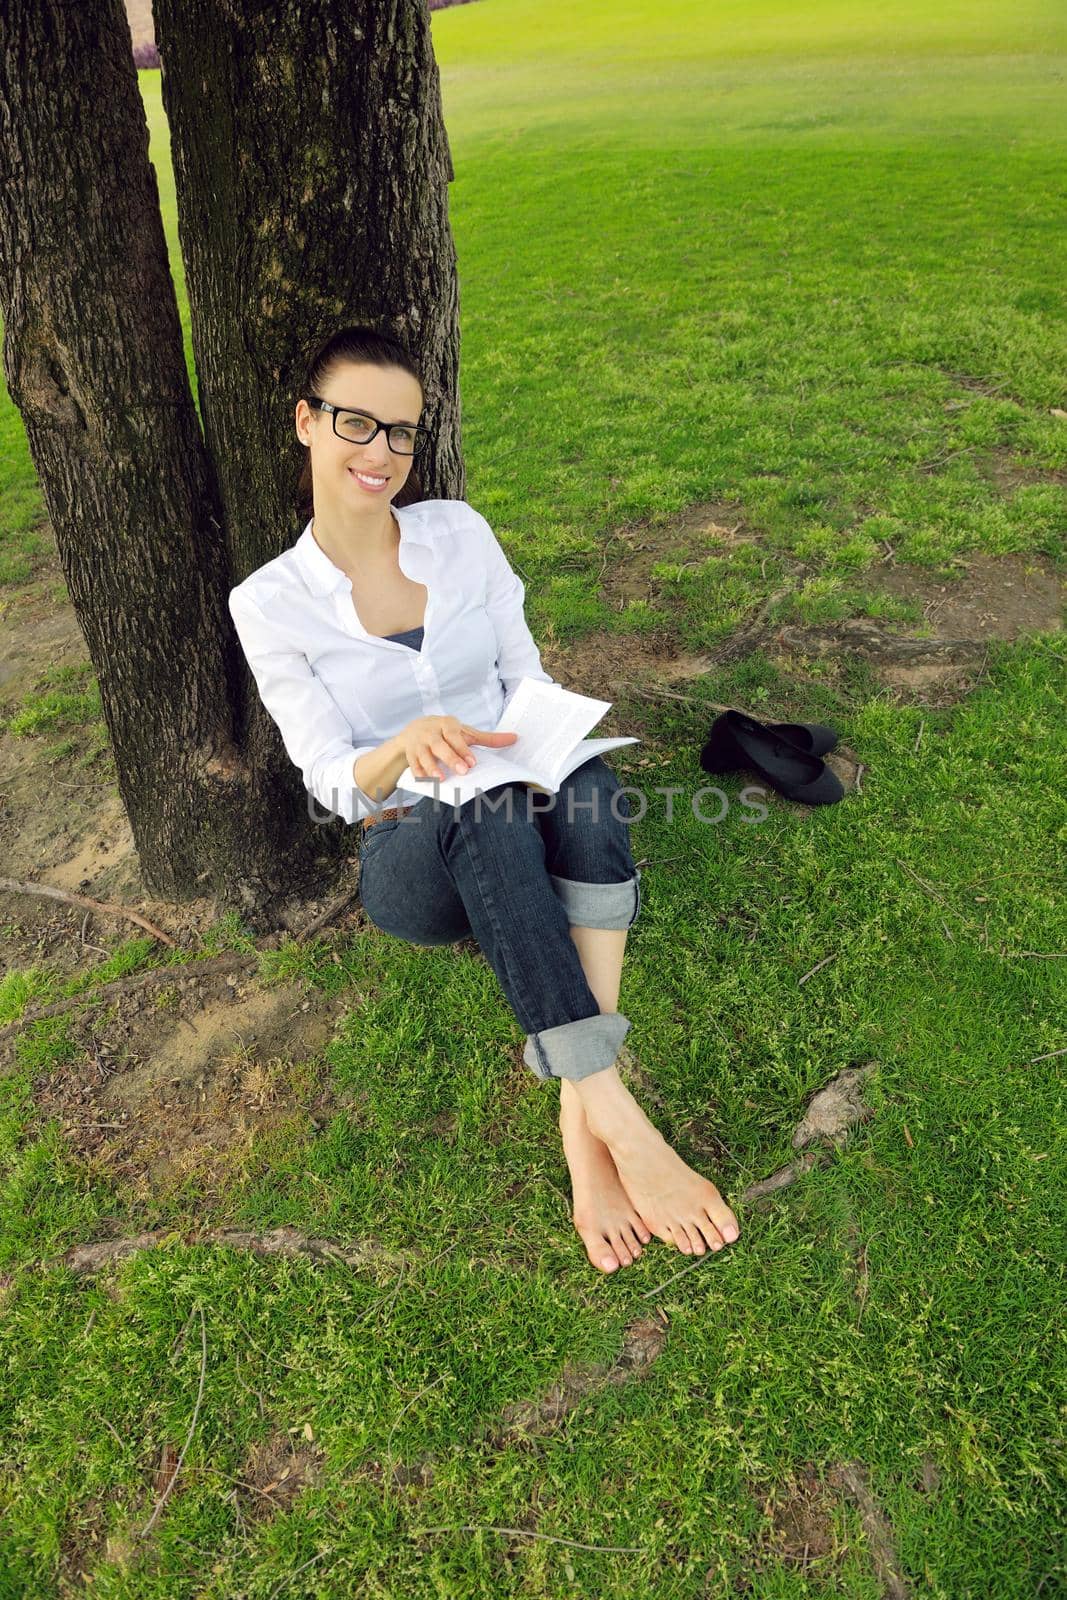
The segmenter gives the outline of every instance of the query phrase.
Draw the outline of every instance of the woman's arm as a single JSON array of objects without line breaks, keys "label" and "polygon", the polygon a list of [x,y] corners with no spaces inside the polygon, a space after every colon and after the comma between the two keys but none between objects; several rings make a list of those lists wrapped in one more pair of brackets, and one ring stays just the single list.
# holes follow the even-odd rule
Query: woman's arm
[{"label": "woman's arm", "polygon": [[398,778],[409,764],[402,741],[402,736],[398,734],[387,740],[376,748],[358,757],[353,768],[357,785],[365,795],[378,796],[377,805],[383,805],[386,798],[394,792]]},{"label": "woman's arm", "polygon": [[[229,592],[229,610],[263,704],[277,726],[290,759],[300,768],[306,788],[322,806],[352,824],[380,809],[395,790],[395,779],[408,763],[399,754],[395,739],[356,746],[352,728],[324,684],[314,673],[303,652],[288,647],[251,598],[238,588]],[[355,773],[356,762],[371,785],[369,794],[358,783]],[[389,784],[380,797],[374,796],[375,787]]]}]

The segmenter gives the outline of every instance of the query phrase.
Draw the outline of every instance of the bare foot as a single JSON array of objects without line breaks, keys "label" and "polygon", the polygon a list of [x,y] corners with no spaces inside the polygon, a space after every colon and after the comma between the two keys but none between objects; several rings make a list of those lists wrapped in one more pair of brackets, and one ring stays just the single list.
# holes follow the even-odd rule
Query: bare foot
[{"label": "bare foot", "polygon": [[643,1222],[660,1240],[675,1244],[682,1253],[704,1254],[707,1248],[718,1250],[739,1236],[738,1220],[713,1183],[690,1168],[655,1129],[613,1067],[574,1083],[584,1107],[590,1132],[608,1147],[618,1178]]},{"label": "bare foot", "polygon": [[585,1245],[590,1262],[603,1271],[610,1272],[635,1260],[641,1253],[642,1244],[650,1242],[651,1235],[621,1184],[610,1153],[604,1143],[591,1133],[580,1099],[571,1083],[561,1079],[560,1106],[560,1125],[564,1150],[571,1176],[573,1193],[573,1222]]}]

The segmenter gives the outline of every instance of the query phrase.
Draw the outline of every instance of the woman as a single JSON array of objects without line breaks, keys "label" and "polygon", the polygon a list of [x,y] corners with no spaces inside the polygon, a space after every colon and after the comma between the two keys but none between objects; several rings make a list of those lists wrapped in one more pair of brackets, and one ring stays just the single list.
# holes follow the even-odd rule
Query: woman
[{"label": "woman", "polygon": [[532,809],[527,785],[508,785],[454,807],[431,795],[415,802],[394,786],[408,764],[419,779],[477,770],[477,747],[504,747],[517,736],[492,731],[523,675],[549,682],[523,614],[524,589],[485,519],[464,501],[423,499],[412,464],[425,439],[423,385],[413,358],[394,337],[359,326],[341,330],[322,345],[309,364],[295,416],[296,436],[307,450],[300,488],[312,516],[295,546],[254,572],[230,593],[231,613],[259,692],[311,794],[359,830],[361,899],[368,918],[387,933],[426,946],[476,938],[527,1036],[524,1059],[536,1076],[560,1082],[560,1127],[573,1186],[573,1220],[592,1264],[607,1273],[636,1259],[653,1234],[690,1255],[718,1249],[738,1236],[737,1220],[712,1183],[688,1167],[657,1132],[622,1082],[614,1062],[630,1023],[617,1009],[626,934],[640,910],[640,886],[613,770],[598,756],[571,774],[548,809]]}]

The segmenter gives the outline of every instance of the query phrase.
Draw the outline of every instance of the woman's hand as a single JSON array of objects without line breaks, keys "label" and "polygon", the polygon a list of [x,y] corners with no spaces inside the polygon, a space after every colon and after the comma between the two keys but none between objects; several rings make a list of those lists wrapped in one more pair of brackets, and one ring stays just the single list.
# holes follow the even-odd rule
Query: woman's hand
[{"label": "woman's hand", "polygon": [[459,775],[466,772],[477,762],[468,745],[478,744],[500,747],[516,741],[518,735],[513,732],[496,732],[477,729],[463,723],[452,716],[432,715],[412,720],[398,735],[415,779],[446,778],[438,763],[450,765]]}]

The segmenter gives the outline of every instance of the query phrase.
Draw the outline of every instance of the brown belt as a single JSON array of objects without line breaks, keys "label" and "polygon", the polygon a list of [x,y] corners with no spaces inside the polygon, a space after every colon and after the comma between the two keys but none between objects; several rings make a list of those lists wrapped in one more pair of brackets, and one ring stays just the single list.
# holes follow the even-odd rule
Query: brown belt
[{"label": "brown belt", "polygon": [[414,804],[398,807],[388,808],[383,811],[374,813],[362,819],[362,825],[365,832],[378,822],[386,820],[391,820],[402,816],[414,809]]}]

